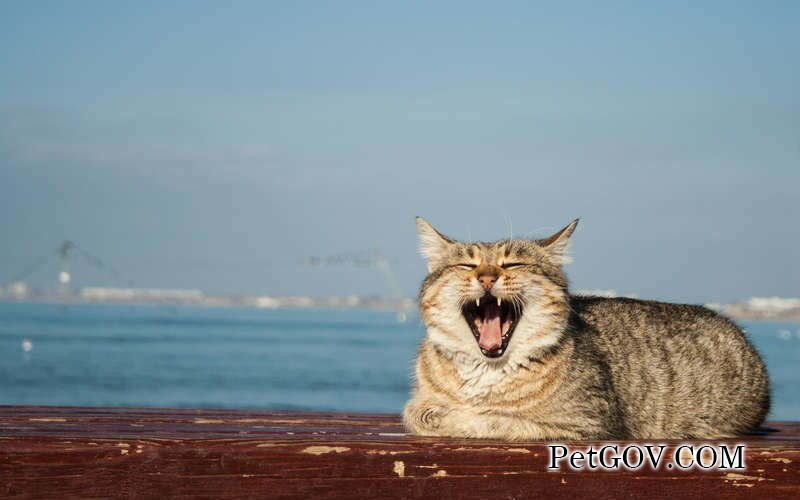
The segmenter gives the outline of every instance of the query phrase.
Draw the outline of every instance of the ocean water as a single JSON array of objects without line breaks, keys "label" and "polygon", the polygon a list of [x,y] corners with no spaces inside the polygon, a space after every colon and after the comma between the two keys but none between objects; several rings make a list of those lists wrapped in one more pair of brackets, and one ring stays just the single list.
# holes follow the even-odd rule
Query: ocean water
[{"label": "ocean water", "polygon": [[[416,315],[410,315],[407,322],[399,323],[395,312],[352,310],[265,310],[237,308],[33,304],[0,302],[0,404],[289,409],[373,412],[399,412],[408,397],[413,356],[424,331]],[[772,420],[800,420],[800,323],[742,321],[742,325],[767,361],[773,384]]]}]

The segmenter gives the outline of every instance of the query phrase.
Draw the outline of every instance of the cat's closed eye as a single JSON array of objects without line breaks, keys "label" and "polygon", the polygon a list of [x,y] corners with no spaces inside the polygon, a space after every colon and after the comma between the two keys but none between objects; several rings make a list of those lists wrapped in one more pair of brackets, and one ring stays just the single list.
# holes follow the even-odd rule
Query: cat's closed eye
[{"label": "cat's closed eye", "polygon": [[508,269],[522,266],[526,265],[523,263],[505,263],[500,266],[504,269]]},{"label": "cat's closed eye", "polygon": [[473,269],[477,268],[477,265],[473,264],[464,263],[458,264],[455,266],[464,269]]}]

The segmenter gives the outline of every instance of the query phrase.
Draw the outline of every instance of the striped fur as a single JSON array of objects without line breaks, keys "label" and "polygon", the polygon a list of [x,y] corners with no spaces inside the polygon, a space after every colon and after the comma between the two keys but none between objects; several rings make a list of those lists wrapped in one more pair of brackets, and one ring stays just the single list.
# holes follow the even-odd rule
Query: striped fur
[{"label": "striped fur", "polygon": [[[758,354],[735,323],[703,307],[627,299],[571,296],[561,265],[568,260],[566,251],[577,220],[548,239],[466,243],[446,238],[421,219],[417,219],[423,253],[429,262],[429,272],[420,291],[420,311],[428,330],[417,355],[413,396],[404,409],[404,422],[409,431],[420,435],[510,439],[645,439],[716,438],[740,434],[760,426],[769,408],[769,389],[766,369]],[[503,269],[491,292],[523,311],[506,351],[497,359],[483,356],[461,311],[462,305],[483,295],[474,269],[465,265],[479,266],[490,265]],[[512,262],[518,265],[508,269],[501,266]]]}]

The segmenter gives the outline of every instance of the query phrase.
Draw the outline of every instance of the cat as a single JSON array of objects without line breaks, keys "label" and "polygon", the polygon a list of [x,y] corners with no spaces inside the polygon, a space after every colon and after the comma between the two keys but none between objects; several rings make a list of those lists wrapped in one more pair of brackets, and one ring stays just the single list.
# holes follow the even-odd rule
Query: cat
[{"label": "cat", "polygon": [[633,299],[571,296],[562,266],[569,261],[567,250],[578,219],[546,239],[535,240],[503,240],[491,243],[458,242],[439,233],[421,217],[416,219],[422,252],[429,267],[419,295],[421,317],[428,330],[418,349],[413,393],[402,414],[407,431],[420,435],[514,440],[663,439],[711,439],[735,436],[759,427],[769,409],[770,393],[766,365],[740,329],[731,321],[704,307]]}]

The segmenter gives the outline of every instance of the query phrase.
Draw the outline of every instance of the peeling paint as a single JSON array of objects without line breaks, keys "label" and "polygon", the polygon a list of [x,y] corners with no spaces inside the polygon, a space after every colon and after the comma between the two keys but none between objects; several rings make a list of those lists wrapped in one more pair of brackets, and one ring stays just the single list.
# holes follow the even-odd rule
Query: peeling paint
[{"label": "peeling paint", "polygon": [[376,435],[383,436],[398,436],[396,437],[406,436],[406,434],[404,433],[379,433]]},{"label": "peeling paint", "polygon": [[196,418],[198,419],[194,419],[194,423],[197,424],[220,424],[224,423],[224,420],[214,419],[208,419]]},{"label": "peeling paint", "polygon": [[120,447],[127,448],[131,446],[127,443],[120,442],[115,445],[118,447]]},{"label": "peeling paint", "polygon": [[64,418],[30,418],[27,420],[31,421],[42,422],[64,422],[68,421]]},{"label": "peeling paint", "polygon": [[366,453],[372,455],[378,454],[379,455],[393,455],[405,453],[411,453],[409,452],[399,451],[377,450],[367,450]]},{"label": "peeling paint", "polygon": [[438,470],[438,471],[430,476],[431,477],[442,477],[447,476],[447,474],[446,470]]},{"label": "peeling paint", "polygon": [[311,423],[307,420],[303,419],[287,420],[289,419],[238,419],[233,421],[238,422],[249,423],[258,422],[268,424],[296,424]]},{"label": "peeling paint", "polygon": [[393,470],[398,476],[399,477],[405,477],[405,465],[403,461],[395,461],[394,464]]},{"label": "peeling paint", "polygon": [[744,480],[757,481],[763,481],[764,479],[763,477],[753,476],[746,476],[743,474],[737,474],[734,472],[730,472],[725,475],[725,479],[732,481],[740,481]]},{"label": "peeling paint", "polygon": [[726,481],[763,481],[768,480],[772,481],[772,479],[768,479],[763,477],[757,476],[749,476],[741,474],[733,473],[727,473],[724,477]]},{"label": "peeling paint", "polygon": [[527,449],[523,448],[512,448],[490,447],[471,448],[467,447],[461,447],[457,448],[449,448],[448,451],[466,451],[470,452],[481,451],[501,451],[515,453],[531,453],[531,451]]},{"label": "peeling paint", "polygon": [[346,447],[336,446],[308,446],[300,452],[303,453],[318,455],[334,452],[339,453],[343,452],[350,451],[350,448]]},{"label": "peeling paint", "polygon": [[125,455],[129,453],[129,450],[125,449],[121,449],[120,451],[121,455]]},{"label": "peeling paint", "polygon": [[770,458],[767,460],[781,462],[785,464],[793,463],[791,462],[793,461],[787,458]]}]

